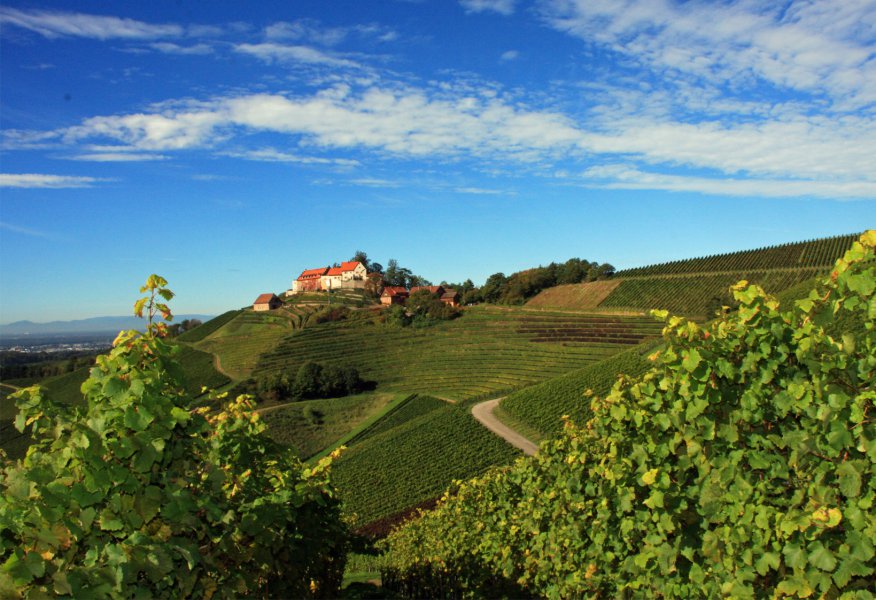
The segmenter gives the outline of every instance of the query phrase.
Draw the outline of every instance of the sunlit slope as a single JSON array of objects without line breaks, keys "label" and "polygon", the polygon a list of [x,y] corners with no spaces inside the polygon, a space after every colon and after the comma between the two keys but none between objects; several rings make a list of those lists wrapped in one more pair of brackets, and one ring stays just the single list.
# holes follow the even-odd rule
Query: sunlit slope
[{"label": "sunlit slope", "polygon": [[729,298],[727,290],[733,284],[742,279],[758,284],[770,293],[777,293],[826,272],[857,238],[857,234],[827,238],[712,256],[682,260],[619,271],[610,282],[601,281],[550,288],[532,299],[527,305],[532,307],[581,308],[609,311],[645,311],[651,309],[666,309],[673,313],[705,318],[710,317],[714,307]]},{"label": "sunlit slope", "polygon": [[[238,380],[247,378],[255,367],[260,355],[273,349],[281,338],[292,332],[297,325],[296,316],[283,309],[265,312],[255,312],[248,309],[239,312],[209,334],[193,344],[195,348],[212,354],[218,358],[216,367],[233,379]],[[195,335],[200,329],[212,325],[211,321],[192,331]]]},{"label": "sunlit slope", "polygon": [[364,321],[328,323],[306,328],[284,338],[261,358],[252,375],[280,372],[294,373],[305,360],[356,366],[364,378],[376,382],[378,391],[423,392],[454,399],[466,399],[485,394],[524,387],[601,360],[646,338],[659,335],[660,327],[651,317],[594,315],[582,313],[534,311],[518,308],[469,307],[461,318],[424,328],[396,327]]}]

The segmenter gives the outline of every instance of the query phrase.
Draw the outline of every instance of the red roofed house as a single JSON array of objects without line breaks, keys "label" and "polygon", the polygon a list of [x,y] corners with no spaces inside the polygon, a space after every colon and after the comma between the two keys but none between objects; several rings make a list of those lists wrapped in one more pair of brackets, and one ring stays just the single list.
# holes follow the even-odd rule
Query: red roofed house
[{"label": "red roofed house", "polygon": [[407,289],[403,287],[393,286],[388,286],[384,288],[380,298],[381,304],[385,305],[398,304],[403,304],[406,299],[408,298],[409,294]]},{"label": "red roofed house", "polygon": [[258,311],[266,311],[278,308],[283,304],[279,297],[272,293],[265,293],[258,296],[258,297],[253,304],[253,310]]},{"label": "red roofed house", "polygon": [[440,297],[440,301],[453,307],[459,307],[460,297],[459,293],[455,290],[451,289],[447,289]]},{"label": "red roofed house", "polygon": [[321,279],[329,270],[329,266],[320,268],[304,270],[298,278],[293,282],[291,292],[296,293],[311,291],[318,291],[322,289],[321,284]]},{"label": "red roofed house", "polygon": [[412,295],[417,292],[427,290],[432,294],[441,297],[445,291],[443,287],[439,285],[440,286],[416,286],[411,288],[410,293]]},{"label": "red roofed house", "polygon": [[353,289],[364,289],[367,272],[363,264],[357,261],[342,262],[339,267],[333,267],[329,269],[320,277],[322,290]]}]

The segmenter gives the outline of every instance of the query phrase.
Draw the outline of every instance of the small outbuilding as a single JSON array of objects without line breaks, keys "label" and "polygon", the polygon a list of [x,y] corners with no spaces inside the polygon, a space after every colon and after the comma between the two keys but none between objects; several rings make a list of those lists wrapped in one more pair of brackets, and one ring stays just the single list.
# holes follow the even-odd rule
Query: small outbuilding
[{"label": "small outbuilding", "polygon": [[405,300],[409,297],[409,293],[406,288],[397,286],[388,286],[384,288],[380,298],[381,304],[385,305],[400,304],[404,304]]},{"label": "small outbuilding", "polygon": [[431,294],[440,298],[444,293],[445,291],[443,287],[439,285],[440,286],[416,286],[411,288],[410,293],[412,295],[415,293],[425,290],[429,291]]},{"label": "small outbuilding", "polygon": [[253,304],[253,311],[266,311],[278,308],[282,305],[281,299],[273,293],[260,294]]},{"label": "small outbuilding", "polygon": [[446,289],[440,297],[441,302],[442,302],[453,307],[458,307],[460,302],[460,295],[456,290],[452,289]]}]

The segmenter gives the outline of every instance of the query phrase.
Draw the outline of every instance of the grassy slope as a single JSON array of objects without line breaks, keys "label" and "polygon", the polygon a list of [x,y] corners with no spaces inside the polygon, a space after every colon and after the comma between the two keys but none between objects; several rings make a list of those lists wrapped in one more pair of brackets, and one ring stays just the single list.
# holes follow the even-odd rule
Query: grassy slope
[{"label": "grassy slope", "polygon": [[294,327],[291,317],[283,309],[263,313],[259,313],[249,310],[241,311],[223,325],[193,345],[198,349],[218,356],[221,370],[236,381],[249,377],[261,354],[274,348],[280,339],[292,332]]},{"label": "grassy slope", "polygon": [[579,284],[572,284],[560,285],[546,289],[527,302],[526,306],[532,308],[547,308],[556,307],[583,310],[591,310],[597,308],[605,299],[620,284],[620,280],[602,280]]},{"label": "grassy slope", "polygon": [[344,500],[346,513],[357,515],[357,524],[362,525],[395,513],[424,500],[438,496],[450,486],[454,479],[465,479],[476,475],[493,465],[506,464],[514,460],[521,453],[480,425],[471,415],[469,406],[448,404],[354,445],[345,452],[333,467],[333,480]]},{"label": "grassy slope", "polygon": [[193,329],[184,333],[177,337],[178,341],[189,343],[199,342],[229,322],[242,312],[241,310],[228,311]]},{"label": "grassy slope", "polygon": [[[299,456],[305,459],[316,454],[352,430],[375,413],[380,411],[393,399],[394,395],[385,393],[367,393],[345,397],[305,401],[264,409],[260,413],[268,426],[270,435],[278,441],[295,449]],[[309,417],[308,412],[314,415]]]},{"label": "grassy slope", "polygon": [[306,360],[355,366],[366,379],[376,381],[380,390],[429,394],[454,399],[468,399],[482,394],[527,386],[601,360],[648,336],[658,335],[660,327],[649,317],[614,317],[565,312],[535,311],[517,308],[471,307],[462,318],[421,329],[393,327],[369,322],[346,322],[328,323],[298,331],[282,340],[274,350],[263,356],[254,374],[296,370]]}]

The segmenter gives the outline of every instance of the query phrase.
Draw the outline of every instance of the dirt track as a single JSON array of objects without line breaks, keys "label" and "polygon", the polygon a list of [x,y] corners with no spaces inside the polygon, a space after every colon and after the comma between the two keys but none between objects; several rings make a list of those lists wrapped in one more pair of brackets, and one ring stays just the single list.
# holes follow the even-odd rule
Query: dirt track
[{"label": "dirt track", "polygon": [[520,434],[508,427],[496,418],[493,412],[496,407],[503,398],[499,398],[479,403],[472,407],[472,414],[477,420],[491,431],[504,439],[512,445],[520,449],[527,455],[532,455],[536,454],[538,450],[538,446]]}]

